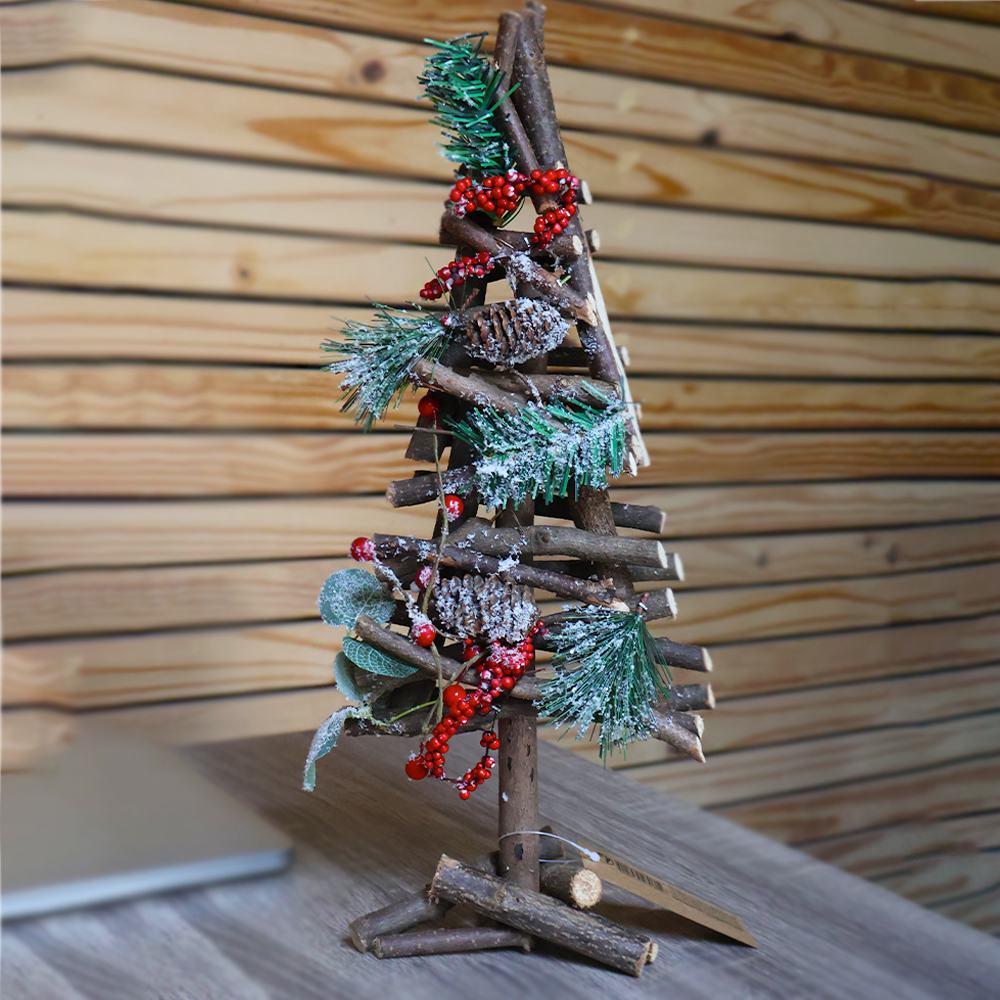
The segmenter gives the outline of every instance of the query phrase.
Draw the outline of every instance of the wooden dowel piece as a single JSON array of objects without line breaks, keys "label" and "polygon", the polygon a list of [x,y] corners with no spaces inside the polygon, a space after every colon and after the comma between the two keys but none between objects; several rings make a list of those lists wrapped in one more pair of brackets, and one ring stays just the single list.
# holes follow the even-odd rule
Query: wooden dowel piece
[{"label": "wooden dowel piece", "polygon": [[363,953],[368,951],[379,936],[393,935],[422,923],[440,919],[451,909],[453,904],[441,899],[431,899],[426,890],[358,918],[349,925],[349,932],[352,942],[357,950]]},{"label": "wooden dowel piece", "polygon": [[672,712],[681,712],[709,710],[715,707],[715,700],[711,685],[707,684],[687,684],[685,685],[671,685],[669,689],[670,697],[660,705],[661,711]]},{"label": "wooden dowel piece", "polygon": [[542,892],[578,909],[589,909],[600,901],[603,889],[600,877],[594,872],[575,862],[554,862],[542,863],[540,869],[540,888]]},{"label": "wooden dowel piece", "polygon": [[[493,528],[484,518],[466,521],[461,533],[454,534],[454,542],[485,554],[507,556],[514,552],[535,555],[563,555],[600,562],[616,559],[664,569],[669,567],[673,561],[660,542],[654,540],[597,535],[575,528],[556,526],[538,526],[519,528]],[[376,536],[376,543],[381,538],[390,538],[394,536]]]},{"label": "wooden dowel piece", "polygon": [[465,903],[481,914],[537,937],[556,943],[630,975],[639,976],[653,951],[653,942],[648,938],[632,933],[601,917],[573,909],[560,901],[474,869],[444,855],[441,859],[431,885],[431,895],[456,904]]},{"label": "wooden dowel piece", "polygon": [[[666,553],[668,565],[664,568],[628,564],[627,569],[631,578],[635,582],[675,581],[683,579],[683,570],[678,556],[670,552]],[[595,562],[584,560],[547,560],[543,565],[547,569],[567,575],[587,579],[600,576],[602,566]]]},{"label": "wooden dowel piece", "polygon": [[676,642],[665,637],[658,637],[654,641],[658,650],[665,661],[669,666],[700,672],[711,672],[713,668],[712,660],[707,650],[701,646]]},{"label": "wooden dowel piece", "polygon": [[477,951],[504,948],[519,948],[526,953],[532,950],[533,937],[520,931],[504,928],[470,927],[453,929],[433,929],[404,934],[376,937],[371,949],[378,959],[384,959]]},{"label": "wooden dowel piece", "polygon": [[[494,240],[496,251],[489,251],[496,260],[502,260],[514,253],[526,252],[534,258],[549,260],[553,258],[565,263],[574,261],[582,254],[583,245],[579,236],[564,233],[557,235],[547,247],[542,248],[530,242],[531,234],[508,230],[488,230],[482,227],[481,231],[488,233]],[[450,218],[443,218],[439,233],[439,242],[444,246],[459,246],[462,242],[459,233],[465,233],[458,224],[462,220],[450,213],[456,221],[452,223]],[[585,234],[589,247],[597,235],[594,231],[589,231]]]},{"label": "wooden dowel piece", "polygon": [[516,394],[518,398],[550,400],[554,397],[582,402],[602,410],[605,404],[590,390],[595,388],[612,401],[618,398],[618,387],[610,383],[601,382],[591,377],[559,374],[526,376],[516,372],[499,370],[495,371],[478,371],[474,373],[478,380],[506,393]]},{"label": "wooden dowel piece", "polygon": [[[438,479],[436,475],[420,474],[409,479],[390,482],[386,492],[387,500],[393,508],[412,506],[438,500],[439,496]],[[449,470],[442,475],[445,492],[464,495],[470,487],[475,473],[473,466],[466,466]]]},{"label": "wooden dowel piece", "polygon": [[654,710],[653,715],[655,729],[653,734],[656,739],[667,743],[679,751],[702,763],[706,762],[702,747],[700,737],[684,725],[679,722],[675,713],[670,713]]},{"label": "wooden dowel piece", "polygon": [[[666,522],[666,513],[658,507],[650,505],[626,504],[611,502],[611,512],[613,521],[616,527],[640,530],[662,535]],[[549,501],[536,501],[536,513],[540,516],[569,520],[573,519],[569,498],[557,497]]]},{"label": "wooden dowel piece", "polygon": [[488,406],[496,410],[517,415],[526,405],[529,397],[502,390],[475,371],[461,374],[442,364],[424,359],[419,359],[414,366],[412,373],[415,379],[424,386],[439,390],[478,406]]},{"label": "wooden dowel piece", "polygon": [[669,587],[631,595],[625,599],[631,609],[640,611],[644,620],[648,621],[677,618],[677,605],[672,591]]}]

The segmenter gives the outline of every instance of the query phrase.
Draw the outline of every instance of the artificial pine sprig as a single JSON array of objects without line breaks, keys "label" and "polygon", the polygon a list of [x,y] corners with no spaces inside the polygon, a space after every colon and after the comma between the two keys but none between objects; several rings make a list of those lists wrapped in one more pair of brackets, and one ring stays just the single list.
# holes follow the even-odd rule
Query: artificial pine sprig
[{"label": "artificial pine sprig", "polygon": [[531,402],[514,414],[484,408],[471,411],[463,420],[449,425],[455,436],[467,442],[475,451],[475,484],[485,505],[499,508],[509,499],[519,503],[526,498],[541,495],[547,500],[568,494],[571,482],[575,491],[585,485],[600,488],[607,486],[608,475],[615,478],[623,472],[625,452],[625,409],[619,399],[610,399],[594,387],[587,387],[602,407],[575,401],[551,400],[544,404]]},{"label": "artificial pine sprig", "polygon": [[347,321],[340,340],[326,340],[321,348],[340,356],[326,366],[326,370],[344,375],[341,385],[344,412],[353,411],[356,421],[363,421],[366,430],[383,415],[391,404],[397,405],[408,384],[413,366],[421,359],[438,360],[449,340],[449,333],[442,325],[440,317],[420,310],[412,311],[400,310],[377,304],[376,321],[369,323]]},{"label": "artificial pine sprig", "polygon": [[492,174],[504,172],[514,166],[514,158],[494,119],[494,113],[499,105],[513,90],[501,93],[503,74],[480,52],[487,33],[465,35],[444,43],[424,39],[440,51],[425,59],[424,73],[419,78],[426,97],[432,102],[436,115],[431,121],[441,129],[447,141],[441,145],[443,157],[463,165],[471,173]]},{"label": "artificial pine sprig", "polygon": [[579,737],[594,723],[600,723],[600,755],[605,758],[614,746],[624,749],[628,742],[647,737],[653,727],[652,711],[658,694],[668,694],[669,673],[640,614],[592,607],[560,616],[560,629],[551,636],[557,650],[551,665],[558,669],[555,678],[545,682],[539,710],[555,723],[576,725]]}]

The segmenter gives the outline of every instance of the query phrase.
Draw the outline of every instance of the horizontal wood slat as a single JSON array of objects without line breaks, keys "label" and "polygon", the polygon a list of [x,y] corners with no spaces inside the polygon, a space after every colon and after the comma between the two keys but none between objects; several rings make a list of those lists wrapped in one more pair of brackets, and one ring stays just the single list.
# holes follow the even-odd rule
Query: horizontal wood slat
[{"label": "horizontal wood slat", "polygon": [[[290,675],[276,662],[269,671],[259,658],[273,656],[274,646],[262,641],[272,633],[252,629],[202,630],[131,637],[37,641],[8,646],[4,679],[6,704],[44,703],[84,708],[137,701],[213,695],[323,683],[328,677],[308,672],[299,661]],[[936,618],[983,614],[1000,608],[1000,576],[993,565],[810,585],[775,585],[747,590],[740,588],[684,594],[679,621],[667,627],[657,622],[650,630],[686,642],[741,640],[923,620],[928,616]],[[339,650],[339,635],[317,621],[318,632],[310,632],[312,622],[273,627],[275,636],[304,636],[313,657],[317,647]],[[316,564],[316,578],[300,594],[304,613],[310,613],[324,571]],[[262,640],[259,651],[243,667],[226,659],[228,651],[248,653],[254,636]],[[279,566],[269,583],[285,594]]]},{"label": "horizontal wood slat", "polygon": [[[556,64],[567,64],[659,79],[680,79],[705,87],[749,92],[794,100],[908,117],[987,130],[996,129],[1000,100],[990,82],[956,73],[919,68],[835,51],[827,51],[728,31],[555,0],[549,0],[546,23],[546,59]],[[425,11],[396,0],[375,3],[340,2],[319,7],[310,0],[203,0],[199,5],[260,13],[357,30],[368,30],[383,24],[392,35],[422,41],[428,30]],[[506,8],[505,0],[491,0],[487,3],[453,3],[434,13],[438,37],[452,37],[470,31],[493,31],[497,16]]]},{"label": "horizontal wood slat", "polygon": [[[414,467],[402,456],[408,439],[403,434],[218,434],[178,435],[143,431],[127,435],[93,432],[63,433],[25,433],[9,434],[5,445],[6,489],[8,497],[177,497],[357,493],[381,493],[390,480],[409,477]],[[947,433],[892,432],[876,433],[669,434],[660,432],[646,435],[653,466],[640,470],[634,484],[738,482],[889,477],[995,477],[1000,469],[1000,435],[987,432]]]},{"label": "horizontal wood slat", "polygon": [[[320,370],[274,369],[154,365],[48,365],[9,364],[3,368],[3,421],[8,429],[193,429],[354,430],[354,415],[342,412],[338,378]],[[923,383],[847,384],[809,382],[718,380],[701,381],[642,378],[631,382],[632,398],[642,405],[641,423],[644,430],[995,428],[1000,427],[1000,385]],[[375,427],[385,430],[417,422],[416,399],[411,393]]]},{"label": "horizontal wood slat", "polygon": [[[9,576],[2,582],[7,641],[63,635],[102,634],[309,617],[316,615],[315,598],[325,576],[353,562],[322,559],[128,569],[88,570]],[[690,569],[687,582],[674,587],[722,587],[916,570],[1000,558],[1000,520],[961,525],[876,532],[725,538],[671,544]],[[385,524],[369,523],[356,529],[369,535],[381,528],[396,530],[391,515],[380,518]],[[699,604],[690,594],[682,599],[682,622]]]},{"label": "horizontal wood slat", "polygon": [[[405,246],[330,238],[276,235],[103,219],[64,213],[9,210],[4,214],[5,240],[4,276],[7,281],[224,295],[314,299],[358,303],[364,287],[375,301],[400,303],[412,299],[427,279],[427,262]],[[721,282],[719,270],[598,261],[597,271],[610,315],[634,318],[667,318],[746,322],[928,329],[1000,330],[1000,285],[945,280],[919,283],[729,271]],[[428,258],[438,266],[450,258],[442,249],[428,249]]]},{"label": "horizontal wood slat", "polygon": [[788,844],[879,826],[902,822],[919,815],[929,818],[1000,809],[1000,756],[995,756],[950,763],[839,786],[722,808],[717,811],[724,816]]},{"label": "horizontal wood slat", "polygon": [[[297,23],[146,0],[106,0],[100,4],[38,3],[0,10],[4,67],[83,59],[333,95],[413,103],[419,89],[416,83],[428,46]],[[550,78],[560,120],[564,126],[665,139],[915,172],[996,186],[1000,157],[1000,141],[995,137],[931,125],[718,91],[708,93],[687,85],[551,65]]]},{"label": "horizontal wood slat", "polygon": [[956,3],[952,0],[867,0],[867,2],[888,8],[944,18],[985,23],[1000,24],[1000,11],[995,6],[992,0],[964,0],[960,3]]},{"label": "horizontal wood slat", "polygon": [[712,755],[709,780],[705,780],[710,767],[689,759],[628,769],[631,777],[654,789],[674,794],[701,806],[724,807],[730,803],[768,796],[776,796],[837,783],[850,782],[885,774],[931,767],[959,759],[1000,752],[1000,731],[994,714],[988,713],[951,720],[893,727],[825,737],[778,746],[747,749]]},{"label": "horizontal wood slat", "polygon": [[[381,496],[313,499],[229,499],[192,501],[100,502],[51,501],[44,504],[10,501],[4,505],[3,567],[9,573],[76,567],[154,565],[346,555],[352,538],[377,532],[425,535],[432,527],[433,507],[390,509]],[[1000,517],[1000,483],[971,481],[933,482],[875,482],[686,487],[644,490],[612,490],[612,498],[625,502],[657,505],[668,511],[667,532],[671,539],[705,535],[730,535],[741,531],[780,532],[860,528],[873,524],[887,526],[938,521]],[[780,539],[768,542],[768,559],[782,560]],[[874,537],[873,551],[880,553],[886,541],[870,528],[862,538]],[[899,549],[904,562],[909,547]]]},{"label": "horizontal wood slat", "polygon": [[926,21],[917,6],[915,14],[838,0],[805,0],[794,5],[756,7],[733,0],[615,0],[609,0],[608,6],[621,10],[635,10],[667,17],[674,16],[790,41],[800,40],[838,49],[874,54],[889,58],[968,70],[991,76],[998,76],[996,53],[1000,48],[1000,32],[992,28],[977,28],[955,21]]},{"label": "horizontal wood slat", "polygon": [[[4,203],[10,206],[73,209],[144,219],[426,243],[439,224],[443,187],[415,181],[222,161],[41,141],[4,141]],[[1000,273],[1000,245],[911,232],[726,215],[718,213],[599,202],[586,210],[586,224],[600,233],[601,257],[810,272],[899,277],[969,277],[992,280]]]},{"label": "horizontal wood slat", "polygon": [[[313,365],[323,362],[318,343],[341,325],[337,320],[371,318],[370,310],[335,307],[179,298],[7,288],[3,297],[4,356],[9,359],[120,359]],[[831,378],[923,379],[930,378],[1000,379],[1000,338],[948,333],[894,333],[760,329],[619,321],[614,324],[615,341],[628,349],[630,374],[768,375]]]},{"label": "horizontal wood slat", "polygon": [[1000,853],[981,853],[943,856],[921,860],[896,873],[877,879],[878,884],[925,906],[934,903],[943,903],[1000,886]]},{"label": "horizontal wood slat", "polygon": [[[439,135],[423,111],[346,99],[297,94],[99,66],[68,66],[11,74],[2,94],[5,129],[10,136],[70,139],[301,164],[444,181],[451,175],[434,148]],[[566,130],[564,137],[571,168],[587,180],[595,196],[755,213],[867,223],[1000,239],[1000,192],[859,167],[834,166],[719,150],[664,145],[660,142]]]},{"label": "horizontal wood slat", "polygon": [[1000,616],[990,615],[981,617],[912,624],[896,624],[891,627],[711,647],[714,662],[713,687],[718,688],[725,698],[820,685],[850,683],[995,662],[1000,636]]},{"label": "horizontal wood slat", "polygon": [[[823,687],[733,699],[721,698],[707,719],[702,743],[713,766],[719,753],[774,744],[777,755],[794,742],[905,723],[915,725],[1000,709],[1000,666],[995,665],[877,681]],[[626,756],[616,755],[609,762],[614,766],[629,766],[638,778],[646,771],[642,766],[676,759],[676,752],[661,742],[650,740],[630,745]],[[563,745],[588,759],[600,762],[597,740],[563,740]],[[713,786],[714,765],[705,776],[688,778]],[[725,691],[723,676],[712,683],[718,697]]]},{"label": "horizontal wood slat", "polygon": [[941,915],[979,929],[986,933],[995,935],[1000,933],[1000,888],[994,888],[990,890],[949,902],[932,904],[931,908]]},{"label": "horizontal wood slat", "polygon": [[887,829],[870,830],[800,845],[801,849],[819,859],[866,877],[878,876],[899,870],[932,854],[974,854],[1000,846],[1000,816],[996,812],[934,821],[912,821]]}]

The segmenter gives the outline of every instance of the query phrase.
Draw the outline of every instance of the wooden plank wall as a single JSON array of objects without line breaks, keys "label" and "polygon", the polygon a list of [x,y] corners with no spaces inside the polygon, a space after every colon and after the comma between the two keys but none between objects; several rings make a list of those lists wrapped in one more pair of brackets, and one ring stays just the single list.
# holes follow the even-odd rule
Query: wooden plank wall
[{"label": "wooden plank wall", "polygon": [[[835,0],[752,6],[729,0],[550,0],[547,53],[572,165],[598,198],[585,220],[602,235],[600,274],[619,340],[627,345],[654,464],[618,494],[669,510],[669,538],[689,569],[674,637],[711,645],[719,703],[707,730],[708,766],[670,759],[661,745],[639,746],[627,758],[630,773],[989,931],[1000,931],[1000,467],[1000,5]],[[174,742],[309,728],[339,703],[330,686],[334,634],[315,619],[315,591],[357,534],[427,528],[425,511],[389,511],[380,495],[388,479],[409,474],[396,424],[414,419],[412,400],[367,438],[337,412],[332,377],[315,370],[330,318],[364,316],[366,300],[409,300],[446,253],[432,245],[448,170],[415,95],[424,39],[492,28],[504,2],[369,0],[115,0],[85,4],[48,0],[0,8],[3,47],[5,695],[8,743],[26,750],[66,740],[64,709],[84,710]]]}]

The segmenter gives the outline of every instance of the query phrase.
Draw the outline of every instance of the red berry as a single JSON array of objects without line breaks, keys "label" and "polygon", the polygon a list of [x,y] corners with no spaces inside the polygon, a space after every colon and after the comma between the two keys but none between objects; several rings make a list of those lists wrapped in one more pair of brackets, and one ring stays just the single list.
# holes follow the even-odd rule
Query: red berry
[{"label": "red berry", "polygon": [[445,688],[442,694],[443,704],[450,709],[465,699],[465,690],[461,685],[453,684]]},{"label": "red berry", "polygon": [[359,537],[354,540],[350,547],[350,552],[351,556],[355,561],[362,562],[369,562],[374,560],[376,555],[375,544],[373,540],[365,537]]},{"label": "red berry", "polygon": [[482,648],[470,643],[463,649],[463,661],[467,662],[474,659],[482,653]]},{"label": "red berry", "polygon": [[411,757],[408,761],[405,767],[405,772],[408,777],[413,780],[420,780],[427,776],[429,770],[424,761],[417,757]]},{"label": "red berry", "polygon": [[441,411],[441,401],[439,397],[433,394],[429,393],[419,399],[418,406],[418,413],[423,417],[428,418],[437,419]]},{"label": "red berry", "polygon": [[489,252],[484,251],[480,251],[477,255],[476,259],[480,265],[485,265],[489,264],[491,260],[491,256]]},{"label": "red berry", "polygon": [[433,643],[436,635],[436,631],[433,626],[428,621],[414,626],[410,629],[410,637],[418,646],[427,647]]},{"label": "red berry", "polygon": [[430,585],[435,574],[434,573],[433,567],[424,565],[418,570],[415,577],[415,582],[420,590],[426,590]]},{"label": "red berry", "polygon": [[455,520],[462,515],[464,508],[464,503],[460,497],[452,494],[445,497],[444,503],[446,515],[449,521]]},{"label": "red berry", "polygon": [[467,800],[470,796],[470,791],[466,788],[459,788],[459,795],[462,800]]}]

